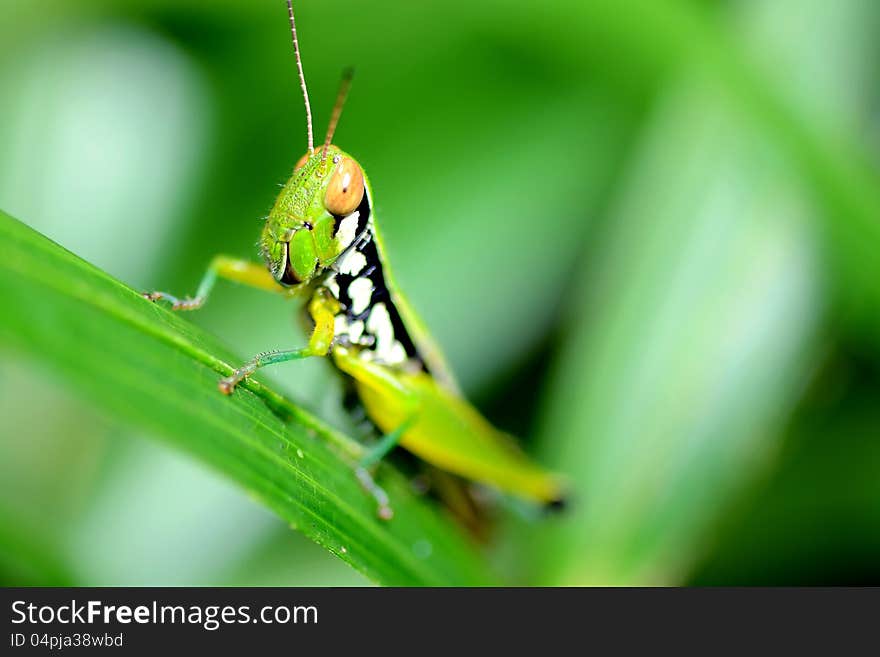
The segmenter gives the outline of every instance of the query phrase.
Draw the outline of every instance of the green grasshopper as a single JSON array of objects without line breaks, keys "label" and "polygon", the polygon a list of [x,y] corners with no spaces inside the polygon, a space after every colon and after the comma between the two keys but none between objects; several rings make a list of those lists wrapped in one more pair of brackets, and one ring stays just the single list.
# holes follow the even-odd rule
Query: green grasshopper
[{"label": "green grasshopper", "polygon": [[306,347],[261,353],[218,382],[220,391],[230,396],[239,382],[267,365],[315,356],[330,357],[338,371],[350,378],[369,419],[384,436],[364,454],[356,471],[362,483],[379,501],[379,516],[388,520],[392,514],[385,495],[368,473],[397,444],[437,468],[541,504],[556,504],[563,498],[559,479],[528,460],[515,446],[511,438],[495,428],[464,399],[441,352],[395,284],[374,214],[370,184],[357,160],[331,143],[351,81],[350,72],[344,76],[323,146],[315,149],[308,92],[303,71],[292,4],[287,2],[298,75],[307,117],[308,149],[295,166],[265,222],[259,244],[264,266],[224,256],[214,257],[194,297],[179,299],[162,291],[145,294],[151,301],[166,300],[174,310],[191,310],[203,306],[218,277],[274,292],[309,298],[306,309],[314,327]]}]

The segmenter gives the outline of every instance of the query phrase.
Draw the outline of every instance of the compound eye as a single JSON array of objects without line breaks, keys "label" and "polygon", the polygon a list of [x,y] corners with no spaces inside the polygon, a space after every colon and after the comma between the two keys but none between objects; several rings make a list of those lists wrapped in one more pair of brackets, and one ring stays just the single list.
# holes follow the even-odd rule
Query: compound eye
[{"label": "compound eye", "polygon": [[363,172],[358,164],[352,158],[343,158],[336,167],[326,189],[324,201],[325,208],[332,214],[338,216],[345,216],[351,214],[360,204],[365,193]]},{"label": "compound eye", "polygon": [[312,154],[307,151],[297,162],[294,168],[294,172],[295,172],[302,168],[308,161]]}]

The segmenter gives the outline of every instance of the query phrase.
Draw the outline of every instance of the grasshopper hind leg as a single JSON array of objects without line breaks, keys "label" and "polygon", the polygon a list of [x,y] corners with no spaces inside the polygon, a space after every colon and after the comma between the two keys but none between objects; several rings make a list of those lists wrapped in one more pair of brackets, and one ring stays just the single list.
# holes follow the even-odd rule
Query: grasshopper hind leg
[{"label": "grasshopper hind leg", "polygon": [[[370,455],[374,453],[374,448],[369,448],[363,457],[353,465],[354,472],[361,486],[377,503],[377,516],[381,519],[386,521],[392,519],[394,514],[387,492],[375,481],[375,471],[379,459],[369,459]],[[369,443],[373,441],[375,446],[382,442],[382,438],[376,439],[380,435],[380,430],[370,419],[363,404],[358,396],[357,391],[350,379],[346,379],[345,387],[343,392],[342,405],[352,422],[354,430],[359,434],[362,443]]]},{"label": "grasshopper hind leg", "polygon": [[359,461],[355,472],[361,484],[376,500],[379,505],[378,512],[379,517],[384,520],[390,520],[393,516],[393,511],[390,506],[388,497],[384,490],[376,484],[371,472],[378,464],[399,442],[401,438],[415,420],[415,416],[411,416],[396,429],[384,436],[364,454]]},{"label": "grasshopper hind leg", "polygon": [[358,464],[355,468],[355,474],[362,487],[377,502],[377,516],[382,520],[388,521],[392,519],[394,514],[389,498],[385,490],[380,486],[376,482],[373,475],[368,468]]}]

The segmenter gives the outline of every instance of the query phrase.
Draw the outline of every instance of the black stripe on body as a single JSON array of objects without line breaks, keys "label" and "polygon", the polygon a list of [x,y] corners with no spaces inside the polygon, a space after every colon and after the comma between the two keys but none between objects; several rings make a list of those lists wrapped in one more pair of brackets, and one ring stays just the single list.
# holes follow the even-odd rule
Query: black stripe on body
[{"label": "black stripe on body", "polygon": [[[366,258],[366,266],[358,275],[344,274],[337,274],[336,279],[340,292],[339,302],[343,305],[346,316],[350,322],[359,320],[367,322],[374,307],[380,302],[384,302],[394,330],[394,336],[402,345],[407,355],[411,358],[421,358],[415,345],[405,326],[399,311],[393,301],[385,280],[382,264],[379,258],[376,244],[369,233],[369,239],[364,240],[356,250],[360,251]],[[367,308],[360,313],[355,314],[351,308],[351,299],[348,294],[348,286],[357,278],[368,277],[373,285],[373,291]]]},{"label": "black stripe on body", "polygon": [[[414,362],[424,371],[428,371],[424,361],[407,329],[400,312],[393,300],[385,277],[383,265],[369,220],[371,212],[368,195],[364,193],[364,199],[358,209],[359,214],[356,238],[352,245],[338,260],[340,264],[357,252],[363,256],[364,264],[358,271],[350,273],[340,273],[334,269],[330,270],[322,285],[332,292],[343,307],[339,314],[345,316],[348,324],[360,321],[364,323],[364,334],[368,339],[357,340],[363,350],[376,352],[379,345],[367,326],[371,315],[378,304],[383,303],[387,311],[393,332],[393,337],[402,346],[408,360]],[[372,291],[367,307],[360,312],[355,312],[349,288],[353,281],[367,277],[372,285]],[[337,221],[337,230],[341,221]]]}]

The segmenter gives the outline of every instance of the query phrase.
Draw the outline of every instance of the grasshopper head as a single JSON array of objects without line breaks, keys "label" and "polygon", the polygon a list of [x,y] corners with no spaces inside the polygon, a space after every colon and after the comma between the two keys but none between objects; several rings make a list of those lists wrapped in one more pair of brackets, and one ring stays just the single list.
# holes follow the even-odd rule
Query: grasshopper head
[{"label": "grasshopper head", "polygon": [[357,237],[359,222],[365,224],[369,214],[369,201],[363,172],[358,163],[331,143],[354,73],[350,68],[344,72],[323,147],[315,148],[310,105],[299,50],[292,1],[288,0],[288,11],[299,79],[304,101],[307,122],[308,150],[296,164],[293,174],[282,190],[265,224],[260,241],[262,255],[275,280],[286,286],[307,285],[346,250]]},{"label": "grasshopper head", "polygon": [[355,160],[332,144],[326,150],[319,148],[305,154],[296,164],[292,177],[284,187],[275,204],[264,227],[260,243],[262,255],[275,280],[286,286],[304,285],[310,282],[341,255],[353,242],[356,237],[360,215],[368,211],[363,205],[368,202],[363,171]]}]

